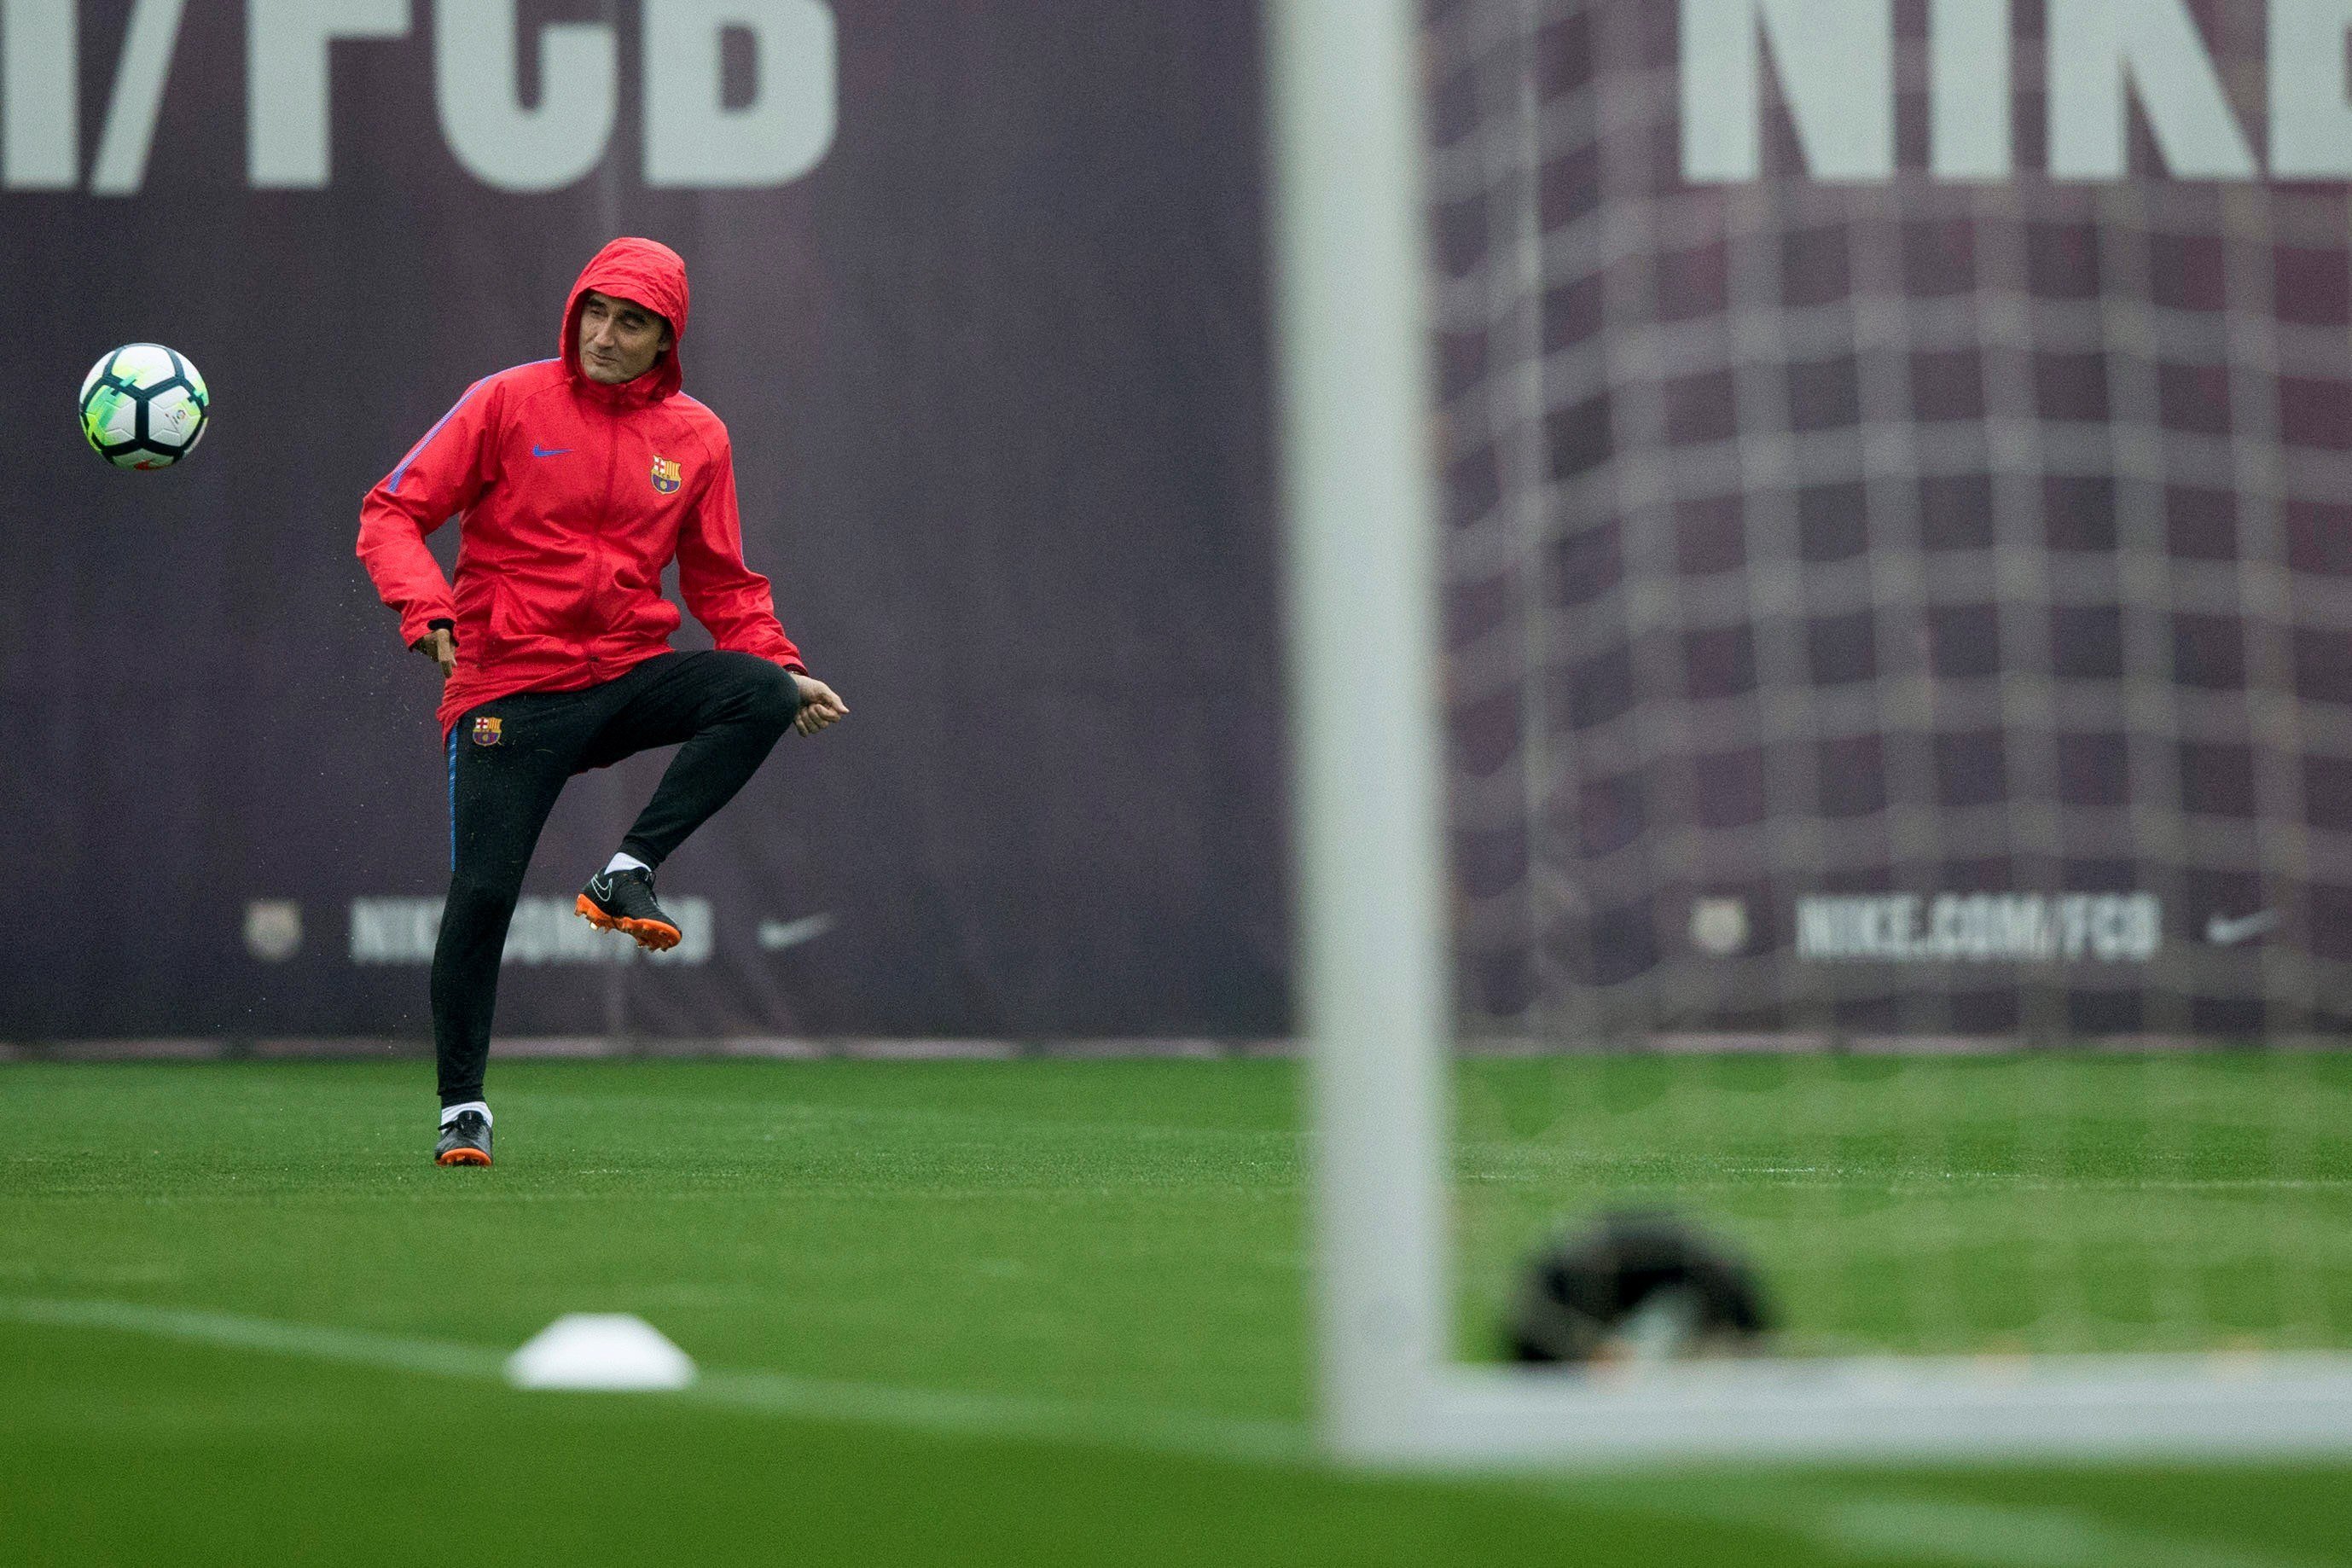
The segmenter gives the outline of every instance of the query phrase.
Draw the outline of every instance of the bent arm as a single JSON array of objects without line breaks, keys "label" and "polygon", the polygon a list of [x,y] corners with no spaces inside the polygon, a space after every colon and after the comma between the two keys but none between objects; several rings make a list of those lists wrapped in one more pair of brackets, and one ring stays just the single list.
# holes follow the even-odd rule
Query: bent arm
[{"label": "bent arm", "polygon": [[369,491],[362,503],[357,552],[383,602],[399,615],[402,642],[414,647],[436,621],[455,622],[452,587],[425,542],[426,536],[471,506],[494,479],[495,447],[488,438],[493,417],[494,389],[477,382],[388,476]]},{"label": "bent arm", "polygon": [[752,654],[792,670],[806,670],[800,652],[779,623],[768,578],[748,567],[743,558],[739,510],[730,449],[720,447],[715,473],[681,530],[677,552],[680,590],[689,610],[711,634],[719,649]]}]

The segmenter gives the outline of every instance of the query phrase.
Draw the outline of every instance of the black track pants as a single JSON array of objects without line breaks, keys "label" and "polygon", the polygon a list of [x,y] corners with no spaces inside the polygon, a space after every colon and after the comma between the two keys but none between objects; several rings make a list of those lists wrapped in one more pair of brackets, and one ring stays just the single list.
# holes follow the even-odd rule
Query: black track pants
[{"label": "black track pants", "polygon": [[[431,994],[442,1105],[481,1099],[501,954],[526,868],[549,813],[569,777],[648,749],[683,743],[620,848],[656,868],[748,781],[789,725],[799,706],[798,689],[782,668],[745,654],[703,651],[658,655],[609,682],[576,691],[516,693],[476,707],[460,717],[449,735],[452,878],[434,960]],[[602,866],[583,867],[583,880]]]}]

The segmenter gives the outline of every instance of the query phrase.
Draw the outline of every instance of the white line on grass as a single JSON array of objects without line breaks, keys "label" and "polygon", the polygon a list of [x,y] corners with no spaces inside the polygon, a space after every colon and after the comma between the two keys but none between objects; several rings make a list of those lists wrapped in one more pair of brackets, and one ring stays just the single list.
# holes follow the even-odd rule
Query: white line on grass
[{"label": "white line on grass", "polygon": [[1942,1500],[1898,1493],[1857,1491],[1801,1479],[1775,1478],[1767,1489],[1709,1488],[1688,1473],[1672,1499],[1657,1496],[1651,1482],[1641,1483],[1633,1496],[1615,1499],[1578,1485],[1543,1489],[1566,1500],[1770,1532],[1804,1542],[1811,1552],[1805,1561],[1829,1563],[1864,1561],[1990,1568],[2327,1568],[2314,1559],[2208,1542],[2117,1523],[2074,1509]]},{"label": "white line on grass", "polygon": [[2117,1526],[2070,1509],[2021,1508],[1907,1498],[1854,1498],[1833,1505],[1813,1521],[1811,1531],[1821,1543],[1849,1556],[1889,1556],[1909,1562],[1983,1565],[1992,1568],[2316,1568],[2307,1561]]},{"label": "white line on grass", "polygon": [[[777,1415],[963,1436],[1029,1438],[1219,1459],[1265,1462],[1305,1460],[1310,1450],[1304,1428],[1283,1422],[1169,1410],[802,1379],[761,1372],[705,1371],[694,1384],[667,1397]],[[446,1376],[495,1379],[501,1377],[507,1352],[478,1346],[220,1313],[107,1300],[68,1300],[0,1297],[0,1319],[58,1327],[100,1329],[311,1360]]]},{"label": "white line on grass", "polygon": [[309,1359],[447,1376],[499,1376],[505,1358],[500,1352],[471,1346],[213,1312],[104,1300],[71,1300],[0,1298],[0,1317],[47,1326],[102,1329]]},{"label": "white line on grass", "polygon": [[[1988,1568],[2316,1568],[2310,1562],[2121,1527],[2077,1511],[1798,1489],[1757,1501],[1607,1498],[1578,1486],[1562,1494],[1570,1500],[1633,1510],[1658,1517],[1760,1528],[1806,1541],[1834,1559],[1874,1556]],[[688,1388],[660,1396],[773,1415],[957,1436],[1031,1439],[1242,1463],[1317,1463],[1306,1429],[1289,1423],[1186,1412],[799,1379],[769,1373],[713,1371]],[[506,1352],[475,1345],[121,1301],[0,1298],[0,1320],[72,1329],[101,1329],[309,1360],[444,1376],[499,1379]]]},{"label": "white line on grass", "polygon": [[1306,1429],[1288,1423],[1148,1408],[801,1380],[763,1373],[715,1372],[704,1373],[684,1396],[763,1413],[920,1431],[935,1435],[1032,1438],[1228,1460],[1266,1463],[1307,1459],[1310,1450]]}]

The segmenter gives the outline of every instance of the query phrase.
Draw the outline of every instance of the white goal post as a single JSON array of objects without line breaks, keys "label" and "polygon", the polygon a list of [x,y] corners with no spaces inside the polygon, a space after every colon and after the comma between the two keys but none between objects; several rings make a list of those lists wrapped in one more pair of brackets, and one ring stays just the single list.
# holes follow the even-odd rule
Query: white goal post
[{"label": "white goal post", "polygon": [[1612,1377],[1458,1364],[1452,1356],[1446,1151],[1451,994],[1445,914],[1436,506],[1428,395],[1418,8],[1407,0],[1269,0],[1278,367],[1285,477],[1299,1026],[1309,1050],[1320,1436],[1335,1456],[1372,1464],[1494,1464],[1724,1456],[1881,1459],[2352,1452],[2352,1354],[1695,1363]]}]

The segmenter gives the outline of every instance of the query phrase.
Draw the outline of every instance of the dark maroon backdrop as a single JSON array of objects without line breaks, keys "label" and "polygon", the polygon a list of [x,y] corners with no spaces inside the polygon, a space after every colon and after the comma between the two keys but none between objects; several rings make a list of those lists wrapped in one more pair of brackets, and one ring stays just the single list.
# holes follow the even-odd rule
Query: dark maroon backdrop
[{"label": "dark maroon backdrop", "polygon": [[[1246,0],[1150,6],[838,0],[838,134],[813,174],[749,193],[650,190],[640,176],[637,5],[524,4],[525,69],[545,23],[609,17],[619,26],[620,126],[602,166],[552,195],[502,195],[461,170],[436,125],[429,5],[406,39],[334,46],[331,184],[315,192],[247,188],[245,6],[190,7],[140,194],[0,193],[0,275],[9,306],[0,406],[0,803],[11,895],[39,910],[0,963],[0,1037],[416,1034],[425,1018],[423,967],[352,962],[351,900],[442,891],[447,833],[431,669],[403,648],[352,552],[357,499],[475,376],[552,352],[561,297],[583,259],[614,232],[657,236],[687,255],[696,297],[687,384],[733,428],[751,561],[773,577],[786,626],[856,711],[818,742],[789,738],[762,776],[665,871],[665,889],[710,900],[717,941],[698,966],[510,964],[500,1033],[1265,1034],[1286,1018],[1256,16]],[[145,338],[181,348],[210,378],[217,414],[202,452],[175,472],[114,473],[79,445],[71,398],[87,366],[110,344]],[[659,766],[647,759],[574,783],[544,837],[527,893],[564,896],[609,850]],[[82,5],[82,167],[99,143],[129,5]],[[814,939],[762,946],[760,923],[832,919]],[[301,942],[283,952],[285,904],[299,910]]]}]

